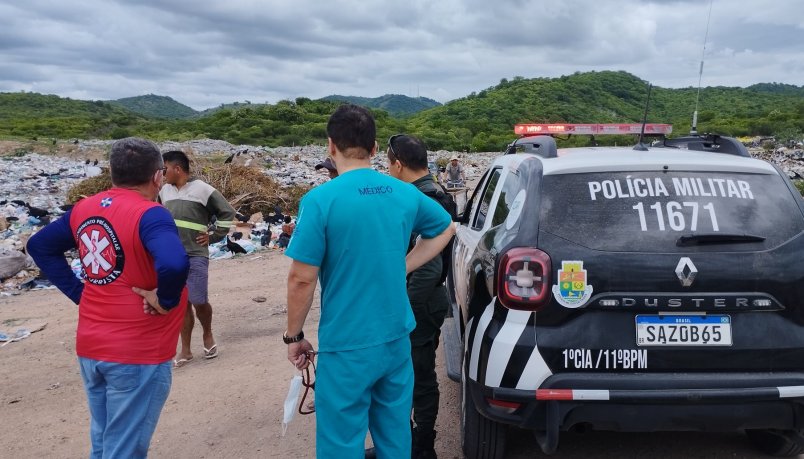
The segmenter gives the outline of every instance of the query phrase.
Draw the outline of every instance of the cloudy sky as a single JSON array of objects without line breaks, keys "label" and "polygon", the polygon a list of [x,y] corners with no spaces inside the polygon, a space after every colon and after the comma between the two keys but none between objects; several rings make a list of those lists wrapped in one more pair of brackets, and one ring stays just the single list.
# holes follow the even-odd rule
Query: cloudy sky
[{"label": "cloudy sky", "polygon": [[317,98],[332,94],[374,97],[389,93],[424,96],[445,102],[497,84],[500,79],[550,77],[595,70],[624,70],[661,87],[695,87],[705,40],[703,86],[746,86],[763,81],[804,85],[804,0],[713,0],[708,38],[704,40],[710,2],[673,0],[420,0],[392,1],[356,0],[212,0],[0,0],[0,92],[30,91],[79,99],[102,100],[149,94],[167,95],[198,110],[236,101],[268,102],[303,97]]}]

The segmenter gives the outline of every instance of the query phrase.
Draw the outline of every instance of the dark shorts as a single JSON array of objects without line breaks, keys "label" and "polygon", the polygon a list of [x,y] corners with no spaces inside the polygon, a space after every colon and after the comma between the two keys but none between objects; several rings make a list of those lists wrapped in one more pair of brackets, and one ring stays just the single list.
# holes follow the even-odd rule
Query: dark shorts
[{"label": "dark shorts", "polygon": [[189,273],[187,281],[188,295],[189,303],[196,304],[203,304],[208,303],[208,278],[209,258],[198,256],[191,256],[189,259]]}]

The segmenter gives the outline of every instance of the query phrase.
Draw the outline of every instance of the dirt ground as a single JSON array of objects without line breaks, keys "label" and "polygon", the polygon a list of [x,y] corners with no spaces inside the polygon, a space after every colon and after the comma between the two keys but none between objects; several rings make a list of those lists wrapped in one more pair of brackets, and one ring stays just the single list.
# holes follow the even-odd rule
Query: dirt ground
[{"label": "dirt ground", "polygon": [[[201,359],[200,325],[194,329],[195,360],[174,372],[173,386],[152,441],[150,455],[157,458],[315,458],[315,415],[296,415],[284,437],[280,436],[283,404],[294,369],[286,359],[286,347],[280,339],[286,324],[286,276],[290,260],[279,251],[266,251],[210,263],[210,293],[214,311],[213,327],[220,347],[220,357],[210,360]],[[46,329],[0,348],[0,415],[3,423],[0,438],[0,457],[29,458],[79,458],[88,456],[89,418],[74,349],[74,335],[77,318],[77,308],[57,290],[39,290],[12,297],[0,297],[0,329],[7,329],[9,324],[47,322]],[[584,434],[562,433],[559,458],[584,458],[661,457],[670,458],[746,458],[765,457],[752,450],[745,437],[739,434],[663,433],[634,434],[595,432]],[[438,420],[436,448],[440,459],[462,458],[460,443],[460,385],[447,379],[442,352],[438,351],[438,372],[442,393]],[[507,457],[513,459],[543,457],[529,432],[510,430]],[[315,338],[320,309],[317,295],[304,331]],[[254,302],[256,297],[266,297],[266,302]]]},{"label": "dirt ground", "polygon": [[[283,404],[294,369],[286,359],[286,347],[280,339],[286,324],[286,278],[289,259],[279,252],[266,250],[252,255],[212,262],[210,269],[210,301],[214,309],[213,327],[220,349],[219,358],[203,361],[199,325],[195,327],[193,343],[196,358],[184,367],[174,370],[173,385],[151,444],[150,456],[175,458],[270,457],[315,457],[315,417],[296,414],[285,436],[281,437]],[[77,319],[77,308],[57,290],[40,290],[0,299],[0,324],[26,319],[47,321],[47,327],[25,339],[0,348],[0,409],[4,423],[0,440],[0,457],[79,458],[88,455],[89,417],[74,350],[74,335]],[[455,397],[445,397],[442,403],[444,429],[453,429],[460,407]],[[320,300],[316,297],[313,309],[304,329],[308,336],[316,337]],[[459,444],[455,438],[439,443],[440,457],[458,457]],[[252,301],[259,296],[267,298],[265,302]]]}]

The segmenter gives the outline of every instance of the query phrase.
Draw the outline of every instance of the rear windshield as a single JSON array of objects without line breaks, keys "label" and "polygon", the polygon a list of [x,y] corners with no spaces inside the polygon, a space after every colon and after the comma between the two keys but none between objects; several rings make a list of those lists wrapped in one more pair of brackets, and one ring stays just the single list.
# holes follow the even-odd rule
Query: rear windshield
[{"label": "rear windshield", "polygon": [[780,177],[771,175],[724,173],[678,172],[614,172],[544,176],[543,181],[540,229],[592,249],[608,251],[673,252],[707,251],[711,250],[752,251],[768,249],[784,243],[804,229],[804,220],[794,197]]}]

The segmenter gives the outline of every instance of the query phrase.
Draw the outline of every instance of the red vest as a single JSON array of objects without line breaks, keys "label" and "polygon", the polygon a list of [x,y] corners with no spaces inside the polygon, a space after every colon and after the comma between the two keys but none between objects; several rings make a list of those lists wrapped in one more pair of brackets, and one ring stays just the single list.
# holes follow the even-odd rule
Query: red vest
[{"label": "red vest", "polygon": [[114,188],[79,201],[72,210],[70,223],[86,279],[79,307],[79,317],[76,340],[77,356],[104,361],[131,364],[158,364],[173,358],[187,303],[187,291],[185,287],[179,304],[166,315],[152,315],[143,313],[143,299],[132,291],[132,286],[150,290],[157,288],[157,276],[152,258],[141,242],[139,235],[139,224],[144,211],[159,205],[144,198],[136,191]]}]

